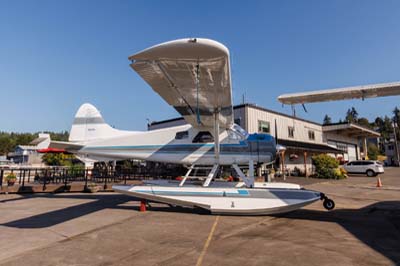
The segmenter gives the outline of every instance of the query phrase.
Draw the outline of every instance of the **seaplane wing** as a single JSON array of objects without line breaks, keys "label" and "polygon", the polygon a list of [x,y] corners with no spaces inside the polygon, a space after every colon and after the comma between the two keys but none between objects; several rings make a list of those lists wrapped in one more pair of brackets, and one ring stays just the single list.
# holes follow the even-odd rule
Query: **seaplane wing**
[{"label": "seaplane wing", "polygon": [[300,104],[318,102],[332,101],[352,99],[363,99],[368,98],[389,96],[400,95],[400,82],[395,82],[393,83],[387,83],[367,85],[334,89],[322,90],[299,93],[287,94],[281,95],[277,98],[281,103],[293,105],[294,104]]},{"label": "seaplane wing", "polygon": [[[229,128],[233,123],[233,115],[231,85],[230,67],[229,58],[229,50],[222,44],[213,40],[196,38],[198,39],[182,39],[164,43],[149,48],[129,57],[132,62],[131,66],[166,102],[174,107],[185,119],[190,124],[195,127],[214,127],[216,120],[221,128]],[[218,113],[217,117],[214,116]]]}]

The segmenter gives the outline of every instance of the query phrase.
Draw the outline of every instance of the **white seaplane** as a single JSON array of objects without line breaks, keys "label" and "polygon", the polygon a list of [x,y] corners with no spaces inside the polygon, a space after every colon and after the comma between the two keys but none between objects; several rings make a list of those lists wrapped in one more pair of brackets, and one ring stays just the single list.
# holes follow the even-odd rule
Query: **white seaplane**
[{"label": "white seaplane", "polygon": [[[75,154],[84,161],[105,161],[127,159],[136,159],[189,165],[188,171],[180,182],[146,182],[142,185],[128,186],[114,185],[113,190],[143,199],[174,205],[203,208],[213,213],[241,215],[265,215],[291,211],[302,207],[318,200],[323,200],[325,209],[334,209],[334,202],[322,193],[304,189],[295,184],[281,183],[259,183],[254,181],[254,165],[274,162],[277,151],[275,139],[269,134],[250,134],[234,123],[233,114],[229,50],[222,44],[213,40],[196,38],[171,41],[151,47],[129,57],[132,67],[168,104],[173,106],[184,118],[188,124],[164,129],[142,132],[123,131],[115,129],[106,124],[98,110],[90,104],[84,104],[79,108],[72,126],[68,142],[51,141],[50,148],[62,149]],[[243,182],[213,182],[220,166],[232,166]],[[209,166],[210,171],[199,187],[190,181],[193,168]],[[279,98],[283,103],[294,104],[307,102],[308,96],[300,95],[290,95]],[[358,95],[345,90],[338,92],[347,97],[354,98]],[[379,94],[383,85],[373,92],[375,96],[387,96]],[[247,176],[240,167],[244,165],[248,166]],[[361,93],[361,97],[371,97],[371,94]],[[399,94],[399,83],[395,94]]]}]

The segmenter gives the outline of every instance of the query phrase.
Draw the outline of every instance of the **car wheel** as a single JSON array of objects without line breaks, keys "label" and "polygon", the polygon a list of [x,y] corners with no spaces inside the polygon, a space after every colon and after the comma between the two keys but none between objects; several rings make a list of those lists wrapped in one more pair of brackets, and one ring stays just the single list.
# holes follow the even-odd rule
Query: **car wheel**
[{"label": "car wheel", "polygon": [[372,177],[375,176],[375,172],[372,170],[367,170],[366,173],[368,177]]}]

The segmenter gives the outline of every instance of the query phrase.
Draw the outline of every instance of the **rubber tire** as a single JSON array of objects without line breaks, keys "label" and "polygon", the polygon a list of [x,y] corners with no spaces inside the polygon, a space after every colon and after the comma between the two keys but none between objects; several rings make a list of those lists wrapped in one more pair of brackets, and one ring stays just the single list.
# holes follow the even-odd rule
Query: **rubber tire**
[{"label": "rubber tire", "polygon": [[369,177],[373,177],[376,176],[375,172],[372,170],[370,169],[366,171],[366,175]]},{"label": "rubber tire", "polygon": [[323,205],[325,209],[330,210],[334,209],[335,205],[334,201],[330,199],[326,198],[323,202]]}]

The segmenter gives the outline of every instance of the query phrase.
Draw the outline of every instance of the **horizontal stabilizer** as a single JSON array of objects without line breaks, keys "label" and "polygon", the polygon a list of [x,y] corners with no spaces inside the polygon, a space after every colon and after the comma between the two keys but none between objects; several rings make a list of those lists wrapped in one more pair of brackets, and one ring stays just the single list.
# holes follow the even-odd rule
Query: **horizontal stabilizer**
[{"label": "horizontal stabilizer", "polygon": [[84,147],[84,145],[69,142],[59,141],[51,141],[49,147],[49,148],[56,149],[62,149],[68,152],[72,152],[77,151]]}]

